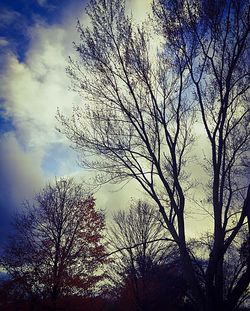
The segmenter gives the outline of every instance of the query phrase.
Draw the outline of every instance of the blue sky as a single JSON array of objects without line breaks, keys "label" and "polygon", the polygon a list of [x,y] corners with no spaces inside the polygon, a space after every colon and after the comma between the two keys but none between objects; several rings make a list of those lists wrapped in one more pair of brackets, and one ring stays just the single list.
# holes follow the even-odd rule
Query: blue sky
[{"label": "blue sky", "polygon": [[1,39],[0,45],[2,52],[7,45],[17,56],[20,61],[25,61],[25,56],[29,47],[30,39],[30,29],[37,24],[41,24],[44,23],[49,26],[58,25],[62,25],[63,27],[65,16],[70,15],[74,17],[75,13],[83,12],[85,3],[84,0],[72,0],[70,1],[64,0],[2,0],[0,4],[0,15],[1,19],[0,23]]}]

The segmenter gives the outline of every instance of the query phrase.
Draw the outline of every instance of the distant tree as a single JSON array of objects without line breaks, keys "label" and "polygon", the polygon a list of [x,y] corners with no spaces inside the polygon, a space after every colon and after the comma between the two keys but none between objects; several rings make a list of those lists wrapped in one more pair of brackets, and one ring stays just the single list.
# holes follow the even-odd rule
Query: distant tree
[{"label": "distant tree", "polygon": [[[135,300],[133,285],[134,282],[132,273],[127,273],[125,278],[123,287],[121,287],[118,302],[119,310],[126,311],[126,310],[137,311],[152,311],[150,310],[159,311],[166,311],[188,310],[188,304],[185,300],[187,291],[187,287],[181,271],[181,266],[176,257],[176,260],[166,264],[162,263],[152,265],[147,272],[146,286],[144,289],[143,305],[138,305]],[[138,277],[137,284],[139,291],[142,291],[143,286],[144,286],[142,277]]]},{"label": "distant tree", "polygon": [[24,210],[15,216],[13,222],[13,233],[5,247],[1,260],[3,266],[13,281],[17,284],[17,288],[27,297],[33,296],[56,299],[60,296],[76,294],[86,295],[91,292],[102,276],[95,273],[102,263],[101,258],[104,254],[104,247],[101,241],[105,225],[103,213],[94,208],[95,203],[92,197],[86,196],[81,185],[75,183],[73,179],[57,179],[54,184],[49,184],[36,196],[34,204],[27,202]]},{"label": "distant tree", "polygon": [[[108,243],[109,253],[113,257],[108,268],[110,272],[109,277],[110,284],[112,288],[111,295],[117,290],[117,300],[124,305],[123,309],[136,310],[149,310],[161,302],[156,302],[154,298],[154,290],[157,286],[157,282],[167,289],[168,285],[168,280],[160,281],[156,276],[160,266],[164,267],[168,264],[176,262],[179,258],[178,251],[172,239],[166,237],[166,230],[162,224],[159,212],[152,206],[148,203],[140,200],[131,204],[128,211],[119,211],[114,214],[112,223],[110,224],[108,232]],[[127,301],[126,305],[123,300]],[[176,274],[176,281],[178,277]]]}]

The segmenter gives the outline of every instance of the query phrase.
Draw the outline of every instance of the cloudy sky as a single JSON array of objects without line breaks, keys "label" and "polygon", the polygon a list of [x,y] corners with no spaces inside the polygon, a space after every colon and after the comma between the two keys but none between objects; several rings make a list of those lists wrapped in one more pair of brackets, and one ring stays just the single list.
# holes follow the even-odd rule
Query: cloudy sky
[{"label": "cloudy sky", "polygon": [[[68,56],[73,54],[72,42],[79,39],[75,28],[77,17],[84,23],[84,8],[87,1],[79,0],[2,0],[0,6],[0,149],[0,235],[2,239],[8,230],[8,221],[11,211],[20,207],[23,200],[31,198],[46,182],[56,176],[74,175],[84,171],[77,164],[77,156],[69,147],[69,142],[55,130],[56,123],[55,116],[58,108],[65,113],[70,112],[73,105],[80,103],[77,95],[69,90],[70,82],[65,72]],[[125,191],[114,192],[109,186],[105,186],[97,196],[101,199],[101,206],[106,209],[110,205],[118,207],[133,195],[132,191],[128,196],[126,192],[135,187],[131,186]],[[144,14],[149,6],[150,1],[137,0],[132,2],[131,9],[134,15],[139,17]]]},{"label": "cloudy sky", "polygon": [[[90,174],[77,165],[77,154],[69,147],[70,143],[54,129],[57,124],[55,116],[58,108],[66,114],[72,112],[72,106],[79,104],[81,100],[76,93],[70,91],[70,81],[65,72],[69,56],[74,54],[72,42],[78,40],[78,35],[76,31],[76,22],[78,18],[83,23],[87,22],[83,12],[88,0],[1,0],[0,5],[0,238],[0,245],[8,233],[9,227],[9,217],[12,211],[21,208],[22,201],[32,198],[37,191],[42,188],[44,184],[58,176],[80,176],[86,180]],[[132,197],[142,197],[143,193],[135,182],[131,182],[120,190],[121,186],[105,185],[95,194],[98,207],[102,208],[111,213],[115,210],[127,206]],[[151,0],[128,0],[128,8],[138,21],[144,19],[150,9]],[[196,167],[196,174],[200,173]]]}]

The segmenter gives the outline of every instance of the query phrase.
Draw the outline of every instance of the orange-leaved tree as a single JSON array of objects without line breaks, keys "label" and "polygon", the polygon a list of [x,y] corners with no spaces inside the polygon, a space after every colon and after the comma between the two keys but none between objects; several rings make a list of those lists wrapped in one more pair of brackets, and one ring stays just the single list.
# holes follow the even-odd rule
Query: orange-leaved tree
[{"label": "orange-leaved tree", "polygon": [[40,297],[56,299],[60,296],[81,294],[86,295],[93,291],[102,277],[97,271],[104,261],[103,257],[105,250],[101,240],[105,224],[103,213],[95,209],[95,200],[90,196],[86,196],[81,185],[75,183],[73,179],[57,179],[55,183],[47,185],[35,198],[34,204],[27,202],[23,211],[14,217],[14,232],[7,244],[1,259],[2,264],[9,274],[18,284],[18,290],[22,297],[29,297],[35,295]]}]

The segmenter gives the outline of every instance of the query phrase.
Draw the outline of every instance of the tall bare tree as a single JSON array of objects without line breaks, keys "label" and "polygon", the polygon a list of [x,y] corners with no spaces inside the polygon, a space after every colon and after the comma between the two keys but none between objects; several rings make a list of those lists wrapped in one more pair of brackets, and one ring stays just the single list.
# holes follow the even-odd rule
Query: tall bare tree
[{"label": "tall bare tree", "polygon": [[83,190],[82,185],[77,184],[71,179],[57,179],[55,184],[49,184],[37,195],[34,205],[27,202],[26,207],[24,211],[16,215],[13,221],[14,230],[13,234],[10,238],[0,259],[2,264],[19,290],[23,292],[24,297],[31,297],[35,295],[39,298],[49,298],[56,299],[60,296],[80,293],[84,296],[92,290],[101,277],[95,272],[100,266],[102,262],[99,258],[104,255],[104,247],[101,242],[104,226],[104,214],[95,210],[93,198],[87,197]]},{"label": "tall bare tree", "polygon": [[211,175],[211,191],[209,195],[212,205],[214,224],[213,246],[211,250],[209,262],[206,272],[206,297],[208,308],[221,308],[225,298],[230,306],[235,306],[243,290],[249,285],[250,270],[249,266],[233,289],[228,297],[222,297],[225,295],[223,285],[224,281],[223,268],[224,255],[246,221],[249,225],[250,210],[249,203],[250,190],[246,193],[247,180],[243,177],[247,169],[245,161],[249,151],[249,89],[250,85],[249,62],[250,8],[248,1],[156,1],[154,7],[155,13],[167,39],[166,46],[169,52],[173,53],[173,59],[184,61],[192,82],[204,127],[211,146],[211,159],[208,165]]},{"label": "tall bare tree", "polygon": [[[74,146],[82,155],[83,164],[103,173],[99,181],[104,182],[108,181],[119,182],[130,179],[136,179],[145,191],[157,204],[168,229],[179,248],[184,274],[192,292],[193,298],[199,310],[228,310],[236,308],[237,303],[249,284],[250,276],[250,268],[249,263],[229,293],[225,290],[223,273],[224,265],[224,257],[231,244],[237,237],[242,228],[249,226],[250,193],[246,179],[247,162],[246,157],[249,150],[249,55],[250,9],[248,1],[238,1],[230,0],[220,1],[158,0],[153,3],[153,20],[157,34],[152,33],[148,23],[137,27],[126,13],[124,1],[91,0],[87,10],[92,25],[84,28],[78,21],[78,30],[80,34],[80,44],[74,44],[80,58],[76,61],[72,60],[68,71],[76,88],[85,99],[85,106],[76,107],[72,119],[59,114],[61,130],[72,142]],[[192,150],[194,117],[201,121],[209,143],[211,156],[206,160],[206,173],[211,179],[206,192],[206,199],[209,204],[213,218],[213,246],[210,252],[208,265],[205,271],[205,286],[201,285],[197,278],[192,258],[187,246],[185,213],[188,199],[187,192],[190,186],[187,171]],[[161,45],[156,49],[157,40]]]}]

